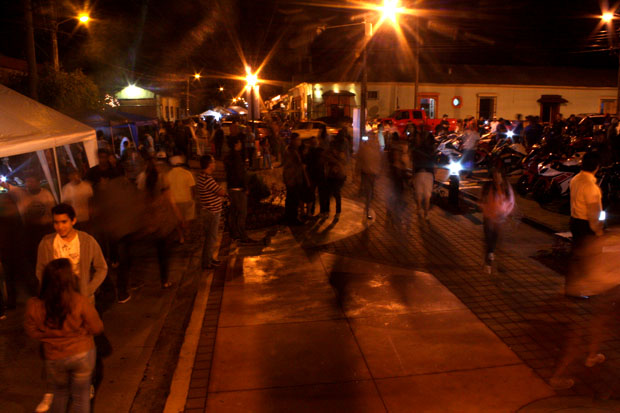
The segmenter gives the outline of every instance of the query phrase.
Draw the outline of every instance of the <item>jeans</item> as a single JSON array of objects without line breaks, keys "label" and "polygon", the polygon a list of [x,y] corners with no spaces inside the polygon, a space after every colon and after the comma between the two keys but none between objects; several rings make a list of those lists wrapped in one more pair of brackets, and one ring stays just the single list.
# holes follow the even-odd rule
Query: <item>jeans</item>
[{"label": "jeans", "polygon": [[217,237],[220,218],[220,212],[214,212],[204,209],[202,211],[203,226],[205,233],[205,240],[202,255],[202,266],[205,267],[211,265],[217,241]]},{"label": "jeans", "polygon": [[232,239],[246,240],[248,238],[245,229],[247,214],[247,195],[245,190],[230,190],[229,193],[230,200],[229,219],[230,235]]},{"label": "jeans", "polygon": [[96,352],[94,348],[86,352],[77,354],[63,359],[55,360],[45,360],[45,365],[48,381],[52,386],[54,397],[50,412],[53,413],[66,413],[70,394],[73,404],[73,412],[80,413],[86,413],[90,412],[90,387],[92,374],[95,366]]},{"label": "jeans", "polygon": [[362,171],[361,178],[361,189],[364,196],[365,202],[365,211],[367,215],[370,210],[370,204],[373,198],[376,175],[364,173]]}]

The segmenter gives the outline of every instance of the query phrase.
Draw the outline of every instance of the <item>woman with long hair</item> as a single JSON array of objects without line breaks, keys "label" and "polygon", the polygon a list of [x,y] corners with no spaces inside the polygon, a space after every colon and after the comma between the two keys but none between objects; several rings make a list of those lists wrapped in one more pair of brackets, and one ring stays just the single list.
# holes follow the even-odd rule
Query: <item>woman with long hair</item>
[{"label": "woman with long hair", "polygon": [[498,241],[501,228],[508,216],[513,210],[515,202],[514,193],[510,184],[502,172],[501,165],[498,165],[491,170],[491,181],[486,183],[482,191],[482,196],[480,205],[483,213],[483,224],[486,248],[485,263],[485,270],[490,276],[495,258],[495,251]]},{"label": "woman with long hair", "polygon": [[66,413],[69,397],[71,397],[74,412],[85,413],[90,412],[90,386],[96,359],[94,336],[103,332],[103,324],[94,306],[77,291],[76,280],[70,260],[62,258],[52,261],[44,268],[39,295],[30,299],[27,304],[24,325],[25,331],[29,336],[42,342],[45,359],[45,367],[48,381],[53,387],[54,398],[50,411],[54,413]]}]

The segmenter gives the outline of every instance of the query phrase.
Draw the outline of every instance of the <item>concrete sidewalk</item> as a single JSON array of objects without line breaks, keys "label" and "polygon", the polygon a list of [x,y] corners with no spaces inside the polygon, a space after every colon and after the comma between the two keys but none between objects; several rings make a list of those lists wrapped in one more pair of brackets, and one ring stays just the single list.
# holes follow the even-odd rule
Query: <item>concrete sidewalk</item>
[{"label": "concrete sidewalk", "polygon": [[[459,300],[431,274],[391,265],[304,249],[302,245],[324,246],[368,231],[367,224],[358,219],[363,210],[360,205],[348,200],[340,220],[332,226],[340,229],[334,239],[316,236],[325,231],[308,228],[292,232],[286,227],[280,228],[269,247],[232,248],[228,257],[228,270],[219,272],[224,279],[211,364],[208,369],[195,369],[188,395],[185,412],[284,411],[394,411],[447,411],[514,411],[533,401],[554,395],[553,391]],[[332,220],[314,225],[329,228]]]}]

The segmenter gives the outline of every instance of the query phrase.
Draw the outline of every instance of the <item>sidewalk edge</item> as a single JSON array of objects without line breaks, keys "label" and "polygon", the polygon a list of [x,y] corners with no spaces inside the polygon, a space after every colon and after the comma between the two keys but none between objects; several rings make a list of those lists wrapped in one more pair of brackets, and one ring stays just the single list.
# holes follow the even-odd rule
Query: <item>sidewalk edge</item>
[{"label": "sidewalk edge", "polygon": [[192,312],[191,318],[185,333],[185,337],[180,351],[178,361],[171,383],[170,390],[163,412],[166,413],[177,413],[185,411],[185,405],[189,389],[191,376],[197,350],[210,289],[214,274],[210,271],[209,276],[201,280],[199,289],[196,295]]}]

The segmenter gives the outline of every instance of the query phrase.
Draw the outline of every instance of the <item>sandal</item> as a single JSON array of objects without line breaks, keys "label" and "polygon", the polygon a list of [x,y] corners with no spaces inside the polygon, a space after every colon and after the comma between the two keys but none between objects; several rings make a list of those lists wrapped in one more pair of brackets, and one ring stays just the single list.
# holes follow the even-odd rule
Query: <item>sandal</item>
[{"label": "sandal", "polygon": [[162,289],[168,289],[172,286],[172,282],[167,282],[162,284]]},{"label": "sandal", "polygon": [[586,367],[592,367],[596,365],[604,362],[606,358],[604,354],[600,353],[598,353],[592,356],[588,356],[586,359],[585,364]]}]

